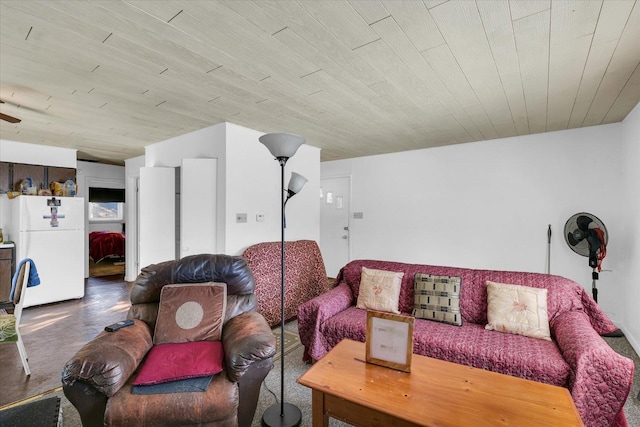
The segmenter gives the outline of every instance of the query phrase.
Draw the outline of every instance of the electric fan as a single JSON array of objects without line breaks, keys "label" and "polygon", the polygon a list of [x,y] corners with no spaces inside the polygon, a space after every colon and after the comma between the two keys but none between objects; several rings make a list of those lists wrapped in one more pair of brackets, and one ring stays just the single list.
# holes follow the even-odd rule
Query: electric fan
[{"label": "electric fan", "polygon": [[601,268],[602,261],[606,255],[606,247],[608,240],[608,232],[603,222],[593,214],[581,212],[573,215],[565,224],[564,233],[566,241],[570,248],[579,255],[587,257],[589,265],[592,269],[592,292],[594,300],[597,302],[597,296],[598,292],[596,284]]}]

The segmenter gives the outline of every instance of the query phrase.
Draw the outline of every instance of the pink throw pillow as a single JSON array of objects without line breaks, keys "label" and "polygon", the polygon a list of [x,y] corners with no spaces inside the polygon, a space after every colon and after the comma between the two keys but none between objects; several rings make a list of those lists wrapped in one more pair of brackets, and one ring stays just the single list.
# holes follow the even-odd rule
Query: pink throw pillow
[{"label": "pink throw pillow", "polygon": [[147,355],[132,385],[151,385],[183,379],[214,375],[222,371],[223,367],[224,352],[221,341],[197,341],[193,342],[160,344],[153,346]]}]

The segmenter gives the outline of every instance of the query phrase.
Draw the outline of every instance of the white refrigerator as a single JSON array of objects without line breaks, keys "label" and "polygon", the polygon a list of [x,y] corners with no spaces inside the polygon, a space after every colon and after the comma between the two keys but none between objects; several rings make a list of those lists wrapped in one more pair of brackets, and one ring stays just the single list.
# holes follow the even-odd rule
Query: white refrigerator
[{"label": "white refrigerator", "polygon": [[16,243],[16,265],[25,258],[30,258],[34,261],[40,280],[40,285],[27,288],[24,305],[26,307],[84,297],[84,209],[84,199],[76,197],[22,196],[9,200],[5,195],[1,195],[3,228],[9,239]]}]

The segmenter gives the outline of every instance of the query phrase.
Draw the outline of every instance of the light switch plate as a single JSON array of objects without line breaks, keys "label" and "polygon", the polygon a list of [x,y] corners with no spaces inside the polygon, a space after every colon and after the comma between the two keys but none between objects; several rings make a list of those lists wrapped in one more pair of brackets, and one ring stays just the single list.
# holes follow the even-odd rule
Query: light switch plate
[{"label": "light switch plate", "polygon": [[247,213],[237,213],[236,216],[236,223],[247,223]]}]

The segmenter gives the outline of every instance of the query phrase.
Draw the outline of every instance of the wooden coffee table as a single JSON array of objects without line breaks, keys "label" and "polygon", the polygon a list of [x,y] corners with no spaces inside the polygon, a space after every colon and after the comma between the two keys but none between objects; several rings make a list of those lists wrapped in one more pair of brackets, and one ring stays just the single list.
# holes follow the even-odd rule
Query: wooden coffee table
[{"label": "wooden coffee table", "polygon": [[540,426],[546,425],[561,426],[584,426],[569,392],[566,388],[541,383],[413,354],[410,374],[365,362],[365,344],[349,340],[343,340],[298,379],[299,383],[312,389],[312,414],[314,427],[327,427],[330,417],[358,426]]}]

